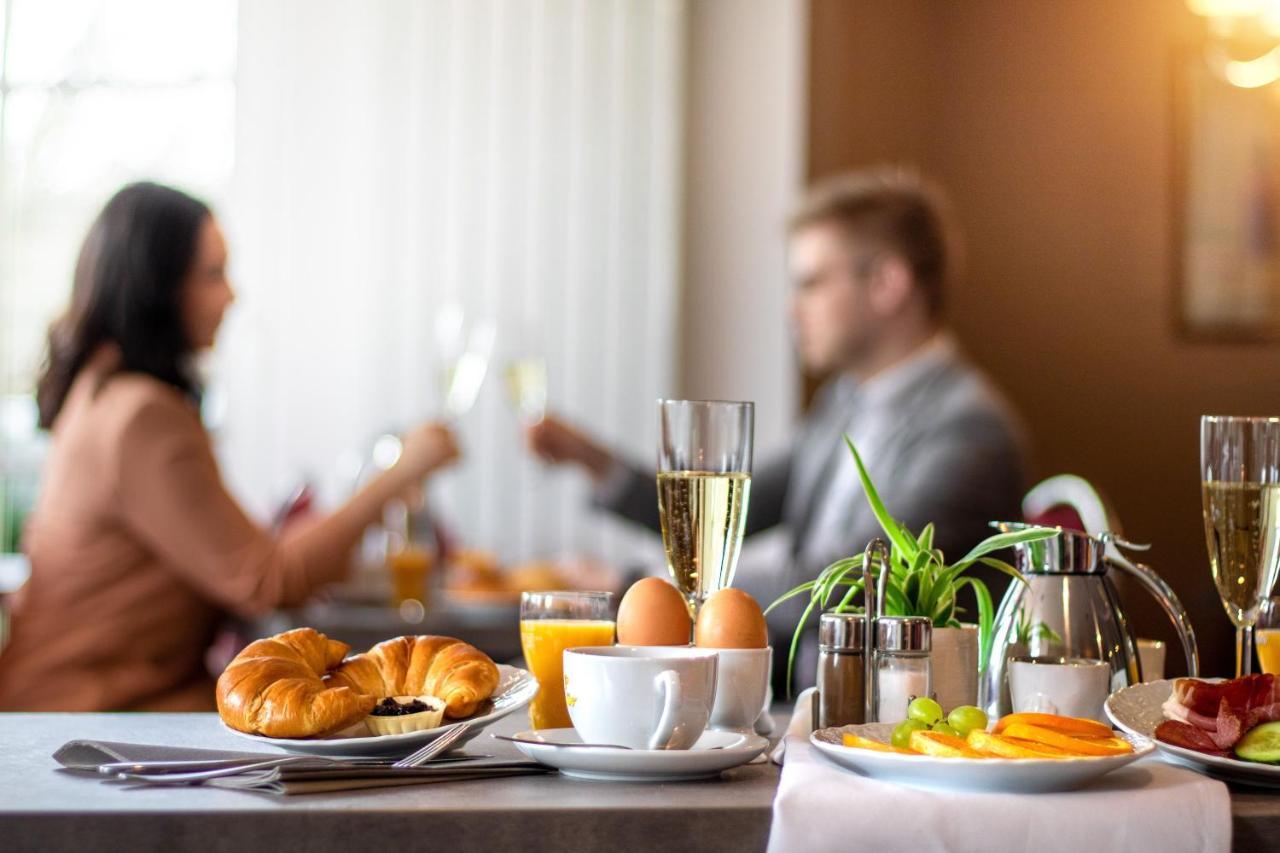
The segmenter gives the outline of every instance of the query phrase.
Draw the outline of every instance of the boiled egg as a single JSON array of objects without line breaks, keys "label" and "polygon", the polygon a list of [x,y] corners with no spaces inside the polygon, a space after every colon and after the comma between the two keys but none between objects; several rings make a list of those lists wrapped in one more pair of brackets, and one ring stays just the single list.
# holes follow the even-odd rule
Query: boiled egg
[{"label": "boiled egg", "polygon": [[619,604],[616,623],[618,643],[622,645],[644,646],[687,645],[690,639],[692,621],[684,598],[674,586],[661,578],[649,577],[638,581],[629,588]]},{"label": "boiled egg", "polygon": [[695,629],[695,645],[704,648],[732,649],[765,648],[768,644],[766,622],[760,606],[751,595],[739,589],[726,588],[716,592],[703,603],[699,613]]}]

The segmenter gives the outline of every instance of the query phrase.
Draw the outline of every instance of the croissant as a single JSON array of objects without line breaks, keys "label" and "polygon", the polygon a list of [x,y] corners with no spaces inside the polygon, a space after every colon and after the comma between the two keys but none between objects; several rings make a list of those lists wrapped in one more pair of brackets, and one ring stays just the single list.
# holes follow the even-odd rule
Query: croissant
[{"label": "croissant", "polygon": [[364,719],[378,702],[378,696],[340,686],[326,685],[321,677],[341,661],[350,647],[309,628],[299,628],[251,643],[237,655],[218,679],[216,693],[218,711],[224,723],[239,731],[281,738],[306,738],[335,732]]},{"label": "croissant", "polygon": [[473,646],[455,638],[425,635],[399,637],[377,644],[369,652],[351,657],[329,675],[327,682],[330,687],[346,687],[355,692],[383,697],[399,695],[433,695],[445,702],[447,717],[460,718],[473,714],[479,704],[491,696],[497,685],[499,677],[498,669],[488,656]]}]

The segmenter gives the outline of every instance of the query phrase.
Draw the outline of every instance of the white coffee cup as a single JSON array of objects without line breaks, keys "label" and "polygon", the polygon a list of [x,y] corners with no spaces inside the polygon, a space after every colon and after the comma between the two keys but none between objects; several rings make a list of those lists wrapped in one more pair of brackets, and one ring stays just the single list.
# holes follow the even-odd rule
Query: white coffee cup
[{"label": "white coffee cup", "polygon": [[762,649],[717,649],[718,673],[714,704],[711,712],[709,728],[719,730],[730,730],[743,733],[752,733],[757,719],[765,709],[771,674],[772,649],[767,647]]},{"label": "white coffee cup", "polygon": [[1111,668],[1106,661],[1074,658],[1070,659],[1049,657],[1015,658],[1009,659],[1009,674],[1011,701],[1014,713],[1046,713],[1105,721],[1104,704],[1110,692]]},{"label": "white coffee cup", "polygon": [[583,742],[620,745],[638,749],[689,749],[706,729],[716,691],[718,665],[715,651],[683,647],[643,647],[615,646],[566,649],[563,656],[564,688],[570,717]]}]

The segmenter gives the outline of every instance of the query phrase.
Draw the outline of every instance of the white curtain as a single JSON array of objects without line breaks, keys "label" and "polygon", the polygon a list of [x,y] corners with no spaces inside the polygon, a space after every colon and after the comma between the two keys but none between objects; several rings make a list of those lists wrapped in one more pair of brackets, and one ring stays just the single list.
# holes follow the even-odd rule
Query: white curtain
[{"label": "white curtain", "polygon": [[620,561],[651,540],[591,514],[582,477],[541,467],[522,447],[515,415],[502,394],[500,368],[517,335],[537,338],[548,362],[550,405],[645,463],[653,458],[656,397],[673,392],[679,246],[681,102],[685,13],[680,0],[381,0],[361,3],[257,0],[240,4],[236,158],[231,200],[224,211],[239,302],[213,367],[215,415],[223,461],[234,489],[259,510],[305,475],[332,500],[345,488],[342,460],[380,431],[405,425],[438,412],[439,360],[433,344],[433,317],[447,300],[498,322],[497,352],[477,405],[460,423],[467,461],[433,488],[433,502],[470,544],[495,550],[508,559],[585,552]]}]

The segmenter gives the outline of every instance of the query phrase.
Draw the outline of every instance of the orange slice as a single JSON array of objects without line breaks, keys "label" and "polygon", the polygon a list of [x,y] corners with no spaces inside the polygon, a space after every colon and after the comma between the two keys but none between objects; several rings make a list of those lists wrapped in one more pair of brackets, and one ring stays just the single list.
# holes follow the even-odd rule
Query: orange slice
[{"label": "orange slice", "polygon": [[886,743],[862,737],[852,733],[843,733],[843,746],[886,752],[906,754],[917,754],[914,750],[902,749]]},{"label": "orange slice", "polygon": [[1001,735],[1006,741],[1022,747],[1035,750],[1044,753],[1046,757],[1062,758],[1079,757],[1061,748],[1042,743]]},{"label": "orange slice", "polygon": [[1004,716],[997,723],[993,730],[997,734],[1003,733],[1010,725],[1025,724],[1043,728],[1076,738],[1110,738],[1114,736],[1112,729],[1106,724],[1094,720],[1039,713],[1017,713]]},{"label": "orange slice", "polygon": [[1108,756],[1126,754],[1132,751],[1132,747],[1127,741],[1113,737],[1107,740],[1092,740],[1073,737],[1044,727],[1016,722],[1005,727],[1003,734],[1012,738],[1018,738],[1056,747],[1078,756]]},{"label": "orange slice", "polygon": [[969,746],[965,740],[955,736],[926,730],[917,730],[912,733],[909,741],[911,748],[920,753],[937,757],[949,757],[982,758],[987,757]]},{"label": "orange slice", "polygon": [[994,757],[1010,759],[1039,759],[1068,757],[1067,753],[1062,750],[1039,743],[1011,738],[976,729],[970,731],[966,738],[967,744],[977,752]]}]

